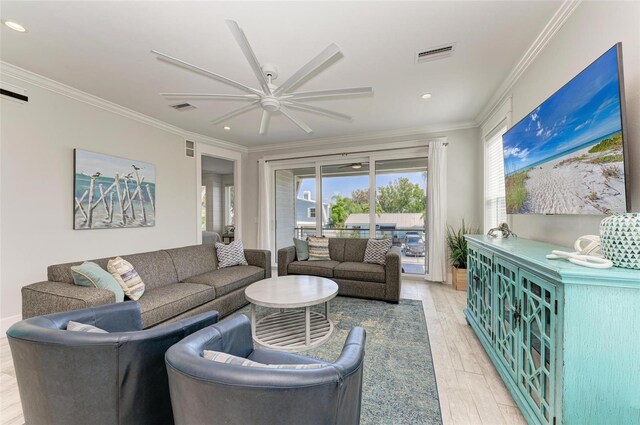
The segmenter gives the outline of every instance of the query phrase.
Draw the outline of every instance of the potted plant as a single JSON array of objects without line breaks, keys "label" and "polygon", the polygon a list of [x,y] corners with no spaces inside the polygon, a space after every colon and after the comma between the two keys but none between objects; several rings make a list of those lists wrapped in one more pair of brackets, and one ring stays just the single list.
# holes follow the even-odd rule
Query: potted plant
[{"label": "potted plant", "polygon": [[462,225],[457,231],[451,226],[449,224],[447,231],[447,242],[450,253],[450,263],[452,267],[452,281],[454,289],[459,290],[466,290],[467,284],[467,242],[463,235],[468,234],[475,234],[480,233],[478,229],[472,226],[466,226],[463,219]]}]

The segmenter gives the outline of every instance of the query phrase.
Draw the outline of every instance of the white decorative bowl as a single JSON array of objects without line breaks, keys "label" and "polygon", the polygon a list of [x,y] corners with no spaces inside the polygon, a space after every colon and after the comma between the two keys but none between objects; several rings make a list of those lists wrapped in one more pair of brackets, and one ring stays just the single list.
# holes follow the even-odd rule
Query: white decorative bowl
[{"label": "white decorative bowl", "polygon": [[612,261],[615,266],[620,267],[634,269],[640,269],[640,213],[628,213],[609,216],[602,220],[600,226],[601,246],[604,257]]}]

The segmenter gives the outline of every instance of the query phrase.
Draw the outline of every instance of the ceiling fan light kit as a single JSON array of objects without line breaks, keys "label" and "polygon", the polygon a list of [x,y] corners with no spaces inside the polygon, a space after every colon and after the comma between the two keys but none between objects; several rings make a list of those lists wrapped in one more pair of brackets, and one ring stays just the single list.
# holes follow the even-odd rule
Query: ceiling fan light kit
[{"label": "ceiling fan light kit", "polygon": [[314,131],[291,110],[299,110],[345,121],[352,121],[351,116],[300,102],[302,100],[372,94],[374,90],[370,87],[365,87],[298,92],[294,91],[297,85],[314,75],[321,69],[329,65],[330,61],[341,53],[337,45],[331,44],[291,76],[279,86],[273,84],[273,80],[278,79],[278,68],[272,64],[261,65],[251,47],[243,31],[234,20],[226,20],[227,24],[240,47],[260,85],[259,89],[251,87],[155,50],[150,51],[160,60],[224,83],[243,91],[246,94],[184,93],[159,93],[163,97],[171,99],[183,99],[192,98],[218,100],[242,100],[250,102],[248,105],[238,108],[211,121],[215,126],[231,118],[258,108],[262,108],[262,115],[260,123],[259,134],[263,135],[267,134],[271,114],[280,112],[293,123],[308,134]]}]

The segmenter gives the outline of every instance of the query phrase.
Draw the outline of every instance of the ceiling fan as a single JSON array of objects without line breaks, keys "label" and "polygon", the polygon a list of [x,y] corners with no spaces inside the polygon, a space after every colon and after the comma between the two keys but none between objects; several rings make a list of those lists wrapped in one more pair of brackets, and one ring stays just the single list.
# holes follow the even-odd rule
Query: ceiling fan
[{"label": "ceiling fan", "polygon": [[278,77],[277,68],[270,64],[261,65],[251,47],[243,31],[234,20],[226,20],[227,24],[249,63],[260,85],[259,90],[155,50],[150,50],[158,59],[221,82],[241,90],[247,94],[174,93],[160,93],[163,97],[172,98],[192,98],[247,101],[248,105],[238,108],[211,121],[213,125],[217,125],[233,117],[257,108],[262,108],[262,116],[260,124],[259,134],[263,135],[267,133],[271,114],[279,111],[297,126],[309,134],[314,131],[291,110],[300,110],[310,112],[345,121],[352,121],[351,116],[300,102],[305,100],[367,94],[373,93],[373,89],[369,87],[348,88],[298,92],[294,90],[298,84],[314,75],[320,70],[328,65],[332,59],[341,53],[337,45],[331,44],[291,76],[279,86],[272,83]]}]

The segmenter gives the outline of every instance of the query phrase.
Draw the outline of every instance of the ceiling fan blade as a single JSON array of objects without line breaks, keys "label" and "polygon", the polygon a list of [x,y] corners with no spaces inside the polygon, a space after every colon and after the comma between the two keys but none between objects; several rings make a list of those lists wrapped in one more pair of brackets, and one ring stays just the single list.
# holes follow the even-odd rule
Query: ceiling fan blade
[{"label": "ceiling fan blade", "polygon": [[277,88],[274,94],[277,96],[286,92],[294,86],[323,65],[336,55],[340,53],[340,50],[338,46],[332,43],[319,54],[301,68],[284,82],[281,86]]},{"label": "ceiling fan blade", "polygon": [[288,99],[293,99],[297,100],[301,99],[316,98],[330,97],[345,96],[354,95],[373,94],[373,87],[360,87],[358,88],[337,89],[329,90],[325,90],[302,92],[293,93],[286,95]]},{"label": "ceiling fan blade", "polygon": [[313,131],[309,126],[297,117],[294,115],[292,113],[288,108],[281,106],[280,111],[289,119],[308,134],[311,134]]},{"label": "ceiling fan blade", "polygon": [[151,49],[151,53],[155,54],[158,58],[158,59],[191,71],[219,81],[237,88],[244,91],[252,94],[261,95],[259,91],[243,84],[220,75],[173,57]]},{"label": "ceiling fan blade", "polygon": [[329,110],[315,106],[308,105],[297,102],[291,101],[284,101],[280,102],[291,108],[302,110],[309,112],[315,113],[333,118],[342,120],[347,121],[352,121],[352,117],[348,115]]},{"label": "ceiling fan blade", "polygon": [[249,63],[265,94],[272,95],[271,90],[268,85],[268,82],[263,72],[260,64],[248,41],[244,32],[234,20],[226,20],[227,24]]},{"label": "ceiling fan blade", "polygon": [[180,98],[196,98],[209,99],[232,100],[245,100],[249,101],[254,100],[258,100],[260,96],[251,94],[242,95],[226,94],[217,94],[195,93],[160,93],[160,95],[165,97]]},{"label": "ceiling fan blade", "polygon": [[258,107],[258,101],[255,101],[250,104],[234,110],[218,118],[211,121],[211,123],[215,125],[220,123],[228,119],[246,112],[257,107]]},{"label": "ceiling fan blade", "polygon": [[259,134],[263,135],[267,133],[268,128],[270,120],[270,114],[267,110],[263,110],[262,115],[260,126]]}]

